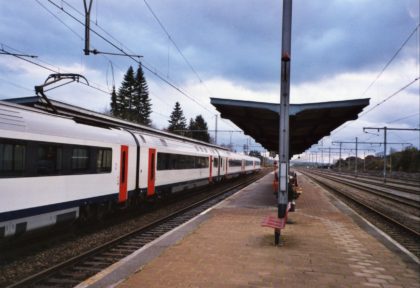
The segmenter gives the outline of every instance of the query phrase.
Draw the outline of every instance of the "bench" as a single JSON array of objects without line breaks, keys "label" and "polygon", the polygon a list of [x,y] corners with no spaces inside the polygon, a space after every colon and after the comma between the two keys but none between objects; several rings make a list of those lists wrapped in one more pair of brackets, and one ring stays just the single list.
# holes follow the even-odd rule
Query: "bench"
[{"label": "bench", "polygon": [[261,223],[262,228],[263,227],[267,227],[277,229],[284,229],[286,224],[288,213],[291,208],[291,204],[289,201],[287,208],[286,214],[284,218],[279,218],[276,216],[269,216],[265,217]]}]

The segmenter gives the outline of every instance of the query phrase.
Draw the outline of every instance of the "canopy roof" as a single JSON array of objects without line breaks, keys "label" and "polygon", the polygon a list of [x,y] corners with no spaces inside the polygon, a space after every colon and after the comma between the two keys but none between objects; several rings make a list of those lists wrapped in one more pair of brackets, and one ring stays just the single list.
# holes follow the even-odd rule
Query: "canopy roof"
[{"label": "canopy roof", "polygon": [[[332,131],[347,121],[357,119],[358,115],[369,103],[369,99],[352,100],[303,104],[290,104],[289,111],[290,118],[289,122],[290,126],[290,157],[303,152],[324,137],[329,135]],[[278,152],[279,146],[279,118],[280,104],[234,100],[215,98],[211,98],[211,104],[221,113],[221,117],[231,120],[235,124],[244,131],[244,133],[252,137],[266,149],[270,151]]]}]

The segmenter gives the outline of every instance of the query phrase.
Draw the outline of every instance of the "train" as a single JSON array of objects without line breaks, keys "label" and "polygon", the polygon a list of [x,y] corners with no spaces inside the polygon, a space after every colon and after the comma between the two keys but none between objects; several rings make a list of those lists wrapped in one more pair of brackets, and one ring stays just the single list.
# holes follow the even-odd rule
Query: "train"
[{"label": "train", "polygon": [[142,207],[139,203],[147,203],[191,189],[247,174],[253,173],[261,169],[260,159],[232,152],[222,147],[146,127],[125,125],[104,125],[85,123],[67,115],[62,115],[39,109],[5,101],[0,102],[0,238],[5,238],[64,222],[78,220],[95,219],[117,208]]}]

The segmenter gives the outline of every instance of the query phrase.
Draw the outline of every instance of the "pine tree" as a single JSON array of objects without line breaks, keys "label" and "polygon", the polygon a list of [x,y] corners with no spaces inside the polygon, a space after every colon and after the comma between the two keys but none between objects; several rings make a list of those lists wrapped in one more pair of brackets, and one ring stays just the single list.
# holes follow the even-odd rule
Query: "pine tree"
[{"label": "pine tree", "polygon": [[194,130],[197,130],[196,124],[193,118],[190,118],[189,126],[188,127],[189,133],[188,137],[195,139],[194,136],[195,136],[195,132],[197,132]]},{"label": "pine tree", "polygon": [[208,127],[206,122],[202,116],[201,115],[197,115],[194,121],[195,125],[194,130],[198,130],[201,132],[198,132],[194,133],[194,137],[192,138],[199,140],[209,143],[210,143],[210,136],[208,132]]},{"label": "pine tree", "polygon": [[117,94],[115,88],[115,86],[113,86],[113,89],[111,95],[111,102],[110,106],[111,106],[110,114],[114,116],[119,117],[119,108],[117,102]]},{"label": "pine tree", "polygon": [[136,112],[136,116],[133,120],[138,123],[149,126],[153,123],[150,118],[151,111],[152,112],[151,108],[151,104],[148,91],[148,87],[141,65],[139,65],[135,77],[135,84],[134,99],[133,104],[134,102],[134,108]]},{"label": "pine tree", "polygon": [[130,66],[127,71],[122,82],[117,95],[116,100],[118,115],[113,115],[126,120],[133,121],[136,113],[134,107],[133,103],[135,91],[136,83],[134,75],[134,69]]},{"label": "pine tree", "polygon": [[180,102],[176,102],[175,105],[174,109],[171,114],[168,127],[167,130],[176,134],[183,135],[184,135],[184,132],[178,130],[186,130],[187,126],[185,116],[184,118],[183,112],[179,103]]}]

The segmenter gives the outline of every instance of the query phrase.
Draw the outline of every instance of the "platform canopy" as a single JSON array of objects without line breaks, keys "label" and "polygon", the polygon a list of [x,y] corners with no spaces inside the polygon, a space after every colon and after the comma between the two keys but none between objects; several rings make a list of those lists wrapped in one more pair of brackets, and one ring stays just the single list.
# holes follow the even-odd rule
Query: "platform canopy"
[{"label": "platform canopy", "polygon": [[[369,103],[369,99],[352,100],[303,104],[290,104],[289,112],[290,116],[290,157],[303,152],[324,137],[329,135],[335,129],[347,121],[357,119],[358,115]],[[279,104],[211,98],[211,104],[221,113],[221,117],[231,120],[233,123],[243,130],[245,134],[250,136],[267,150],[278,152],[279,146],[279,116],[280,106]]]}]

